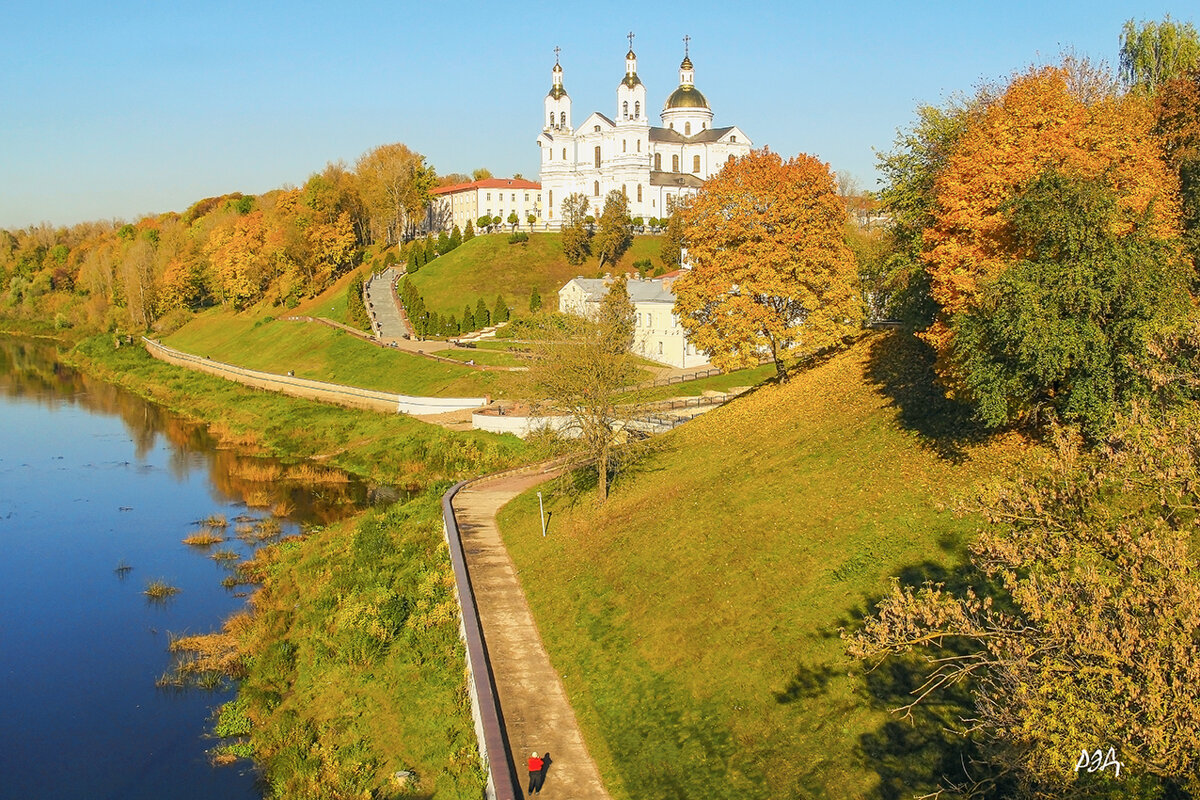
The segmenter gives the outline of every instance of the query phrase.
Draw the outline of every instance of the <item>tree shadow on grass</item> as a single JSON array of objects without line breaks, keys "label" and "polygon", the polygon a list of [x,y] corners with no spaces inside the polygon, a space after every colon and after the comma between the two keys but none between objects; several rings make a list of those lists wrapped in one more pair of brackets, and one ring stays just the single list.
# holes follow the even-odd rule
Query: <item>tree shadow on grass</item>
[{"label": "tree shadow on grass", "polygon": [[894,331],[874,337],[870,342],[866,376],[897,410],[900,424],[919,435],[922,442],[941,457],[957,464],[964,460],[967,446],[985,441],[991,434],[974,417],[969,406],[947,398],[936,382],[934,367],[935,355],[932,349],[913,335],[902,331]]}]

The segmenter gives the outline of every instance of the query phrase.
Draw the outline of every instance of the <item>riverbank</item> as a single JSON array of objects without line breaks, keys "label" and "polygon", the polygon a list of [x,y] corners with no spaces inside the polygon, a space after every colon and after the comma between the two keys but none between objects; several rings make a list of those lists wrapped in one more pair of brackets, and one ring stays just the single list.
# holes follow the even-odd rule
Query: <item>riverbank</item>
[{"label": "riverbank", "polygon": [[440,526],[439,496],[451,480],[513,466],[526,458],[527,446],[511,437],[451,432],[399,415],[344,409],[253,390],[156,361],[137,345],[114,348],[110,335],[84,340],[66,356],[75,366],[206,425],[224,443],[292,460],[313,458],[377,482],[423,491],[414,498],[275,545],[241,568],[259,586],[246,613],[235,615],[207,645],[224,647],[240,684],[237,700],[223,706],[214,727],[225,738],[216,755],[252,757],[262,770],[268,796],[304,798],[433,796],[477,800],[483,786],[467,697],[452,574]]}]

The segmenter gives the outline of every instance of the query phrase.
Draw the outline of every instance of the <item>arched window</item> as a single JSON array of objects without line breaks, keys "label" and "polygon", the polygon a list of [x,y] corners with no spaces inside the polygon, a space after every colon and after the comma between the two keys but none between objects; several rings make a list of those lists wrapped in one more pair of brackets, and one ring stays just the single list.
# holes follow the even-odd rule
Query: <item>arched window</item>
[{"label": "arched window", "polygon": [[702,122],[701,128],[702,132],[704,130],[706,130],[706,123]]},{"label": "arched window", "polygon": [[735,143],[737,142],[736,135],[734,135],[730,137],[730,139],[731,143]]},{"label": "arched window", "polygon": [[566,127],[566,116],[565,112],[560,112],[560,127]]},{"label": "arched window", "polygon": [[693,172],[699,174],[701,167],[701,158],[698,154],[693,157]]},{"label": "arched window", "polygon": [[661,153],[654,153],[654,169],[657,171],[661,171]]},{"label": "arched window", "polygon": [[641,140],[640,137],[637,141],[637,152],[641,152]]},{"label": "arched window", "polygon": [[629,116],[629,106],[628,101],[623,101],[623,116],[628,119]]},{"label": "arched window", "polygon": [[622,142],[622,152],[626,152],[627,148],[627,140],[623,139]]},{"label": "arched window", "polygon": [[600,190],[598,181],[594,181],[594,196],[599,197],[600,193]]},{"label": "arched window", "polygon": [[635,101],[635,110],[634,114],[635,118],[640,118],[640,101]]},{"label": "arched window", "polygon": [[548,191],[548,208],[551,218],[553,213],[553,191],[552,189]]},{"label": "arched window", "polygon": [[672,156],[672,171],[676,173],[680,171],[680,158],[678,154]]},{"label": "arched window", "polygon": [[627,198],[628,196],[627,192],[627,188],[625,184],[622,184],[621,191],[622,195]]},{"label": "arched window", "polygon": [[552,111],[549,116],[549,120],[548,127],[553,127],[554,125],[554,115]]},{"label": "arched window", "polygon": [[643,201],[642,190],[642,185],[638,183],[637,188],[637,200],[639,203]]},{"label": "arched window", "polygon": [[691,126],[690,122],[685,122],[684,135],[689,137],[691,134]]},{"label": "arched window", "polygon": [[562,158],[565,162],[566,158],[566,148],[562,148]]},{"label": "arched window", "polygon": [[735,160],[735,156],[732,154],[730,154],[727,159],[727,163],[733,163]]},{"label": "arched window", "polygon": [[601,148],[598,144],[594,149],[594,166],[599,169],[601,165]]}]

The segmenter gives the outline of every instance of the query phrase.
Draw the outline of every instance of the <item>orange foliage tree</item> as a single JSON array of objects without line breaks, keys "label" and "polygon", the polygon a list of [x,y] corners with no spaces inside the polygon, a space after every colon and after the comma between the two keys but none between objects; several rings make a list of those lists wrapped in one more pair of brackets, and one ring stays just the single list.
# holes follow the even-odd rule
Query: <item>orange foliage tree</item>
[{"label": "orange foliage tree", "polygon": [[709,354],[714,364],[725,370],[753,365],[765,354],[774,360],[780,380],[786,380],[785,357],[815,352],[840,341],[861,326],[862,312],[855,259],[845,240],[846,211],[828,165],[805,153],[786,160],[764,148],[728,164],[679,210],[692,269],[673,284],[677,299],[675,310],[693,345]]},{"label": "orange foliage tree", "polygon": [[952,335],[949,324],[954,316],[974,309],[984,285],[1025,254],[1017,251],[1005,206],[1024,186],[1049,169],[1079,179],[1100,180],[1114,193],[1126,229],[1144,218],[1157,238],[1168,238],[1177,232],[1179,209],[1177,179],[1164,163],[1153,135],[1154,117],[1148,101],[1132,95],[1121,96],[1077,79],[1079,74],[1065,67],[1042,67],[1018,77],[1002,93],[975,113],[936,180],[933,224],[925,230],[923,255],[941,315],[923,336],[939,352],[941,377],[954,386],[954,368],[948,361]]}]

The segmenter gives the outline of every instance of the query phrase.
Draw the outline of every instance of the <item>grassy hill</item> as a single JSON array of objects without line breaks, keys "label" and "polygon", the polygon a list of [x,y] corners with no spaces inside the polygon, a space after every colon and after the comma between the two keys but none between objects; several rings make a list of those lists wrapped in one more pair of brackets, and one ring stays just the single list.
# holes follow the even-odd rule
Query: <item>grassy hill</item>
[{"label": "grassy hill", "polygon": [[296,322],[273,318],[272,313],[283,313],[277,309],[260,309],[241,313],[213,310],[199,315],[187,325],[162,340],[169,346],[247,368],[282,373],[293,370],[296,376],[384,391],[425,396],[460,396],[503,395],[512,376],[508,373],[486,372],[424,358],[403,351],[378,347],[344,332],[321,324]]},{"label": "grassy hill", "polygon": [[[490,310],[501,293],[512,310],[520,314],[527,311],[532,289],[536,286],[542,297],[544,306],[557,308],[557,291],[569,280],[577,276],[596,277],[602,273],[595,258],[577,266],[568,264],[562,250],[561,235],[557,233],[531,233],[527,243],[509,245],[507,233],[478,236],[422,268],[410,278],[421,294],[427,306],[441,314],[453,314],[460,318],[467,303],[473,309],[481,296]],[[606,266],[603,271],[615,272],[632,270],[634,261],[650,259],[655,267],[662,265],[659,255],[661,236],[634,236],[633,246],[614,266]]]},{"label": "grassy hill", "polygon": [[591,489],[553,494],[549,535],[542,539],[536,493],[522,495],[501,511],[501,527],[554,664],[563,679],[592,751],[614,798],[909,797],[927,790],[942,764],[958,764],[958,742],[944,743],[936,718],[957,710],[938,706],[915,727],[898,721],[885,711],[906,702],[911,676],[889,670],[867,673],[845,656],[837,629],[854,621],[898,574],[908,581],[945,577],[962,561],[963,541],[977,523],[945,512],[945,504],[983,479],[1015,466],[1025,449],[1018,440],[974,441],[960,413],[930,388],[923,348],[900,334],[876,335],[781,386],[768,385],[675,431],[635,472],[619,479],[609,501],[597,510]]}]

